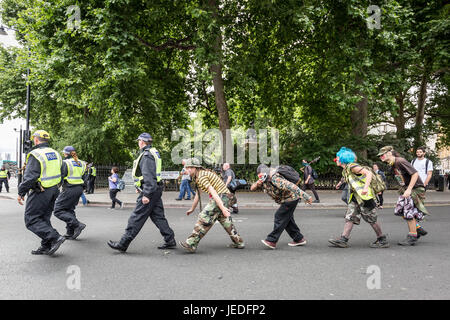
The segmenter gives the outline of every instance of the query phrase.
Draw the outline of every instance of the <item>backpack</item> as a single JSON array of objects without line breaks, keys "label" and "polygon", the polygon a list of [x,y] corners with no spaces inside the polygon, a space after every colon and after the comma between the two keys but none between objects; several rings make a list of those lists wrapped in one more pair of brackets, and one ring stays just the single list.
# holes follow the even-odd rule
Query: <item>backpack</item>
[{"label": "backpack", "polygon": [[125,182],[121,179],[119,177],[117,180],[117,189],[120,190],[124,190],[125,186]]},{"label": "backpack", "polygon": [[318,175],[316,171],[312,168],[312,173],[311,174],[314,180],[315,178],[315,180],[318,179]]},{"label": "backpack", "polygon": [[243,179],[234,179],[229,183],[228,188],[229,190],[234,193],[236,190],[243,189],[246,185],[247,187],[247,181]]},{"label": "backpack", "polygon": [[299,173],[293,168],[287,165],[280,165],[275,172],[281,174],[285,179],[297,185],[299,185],[300,181],[301,181]]},{"label": "backpack", "polygon": [[[358,164],[357,166],[359,166],[365,169],[366,169],[372,173],[372,178],[371,182],[369,186],[373,190],[375,194],[377,194],[385,190],[386,190],[386,185],[381,176],[381,175],[375,173],[372,168]],[[356,176],[356,174],[353,175],[359,180],[358,176]],[[351,171],[351,168],[355,166],[353,166],[349,168],[349,171]]]}]

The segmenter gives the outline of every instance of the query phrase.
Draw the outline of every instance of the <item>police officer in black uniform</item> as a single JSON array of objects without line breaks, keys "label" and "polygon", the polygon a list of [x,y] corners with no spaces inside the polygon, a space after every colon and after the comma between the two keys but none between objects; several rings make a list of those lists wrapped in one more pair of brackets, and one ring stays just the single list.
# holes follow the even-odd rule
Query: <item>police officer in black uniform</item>
[{"label": "police officer in black uniform", "polygon": [[41,246],[36,250],[30,252],[35,255],[41,255],[45,254],[50,255],[56,252],[60,246],[65,240],[52,226],[50,220],[54,206],[55,201],[59,194],[58,183],[61,183],[61,172],[62,160],[60,155],[54,150],[50,148],[48,142],[50,136],[45,130],[38,130],[33,135],[33,140],[35,145],[27,155],[26,167],[23,178],[23,182],[18,187],[18,199],[19,204],[23,205],[25,195],[30,192],[27,198],[25,210],[25,224],[27,228],[41,238]]},{"label": "police officer in black uniform", "polygon": [[75,213],[76,206],[78,205],[85,184],[84,180],[87,176],[86,163],[78,159],[75,148],[71,146],[66,146],[63,151],[65,158],[63,162],[62,171],[63,182],[62,191],[59,195],[55,203],[54,210],[54,215],[58,218],[66,223],[66,229],[67,231],[64,237],[69,240],[75,240],[86,226],[86,225],[78,220]]},{"label": "police officer in black uniform", "polygon": [[158,151],[151,146],[152,142],[152,137],[147,133],[143,133],[137,138],[141,152],[133,167],[133,177],[135,180],[135,185],[139,193],[136,206],[128,221],[128,225],[123,236],[119,242],[109,240],[108,244],[111,248],[122,252],[126,251],[130,243],[137,235],[148,218],[157,226],[165,240],[164,244],[158,247],[158,249],[168,249],[177,247],[173,231],[169,226],[164,214],[164,209],[162,200],[163,184],[161,180],[161,160]]}]

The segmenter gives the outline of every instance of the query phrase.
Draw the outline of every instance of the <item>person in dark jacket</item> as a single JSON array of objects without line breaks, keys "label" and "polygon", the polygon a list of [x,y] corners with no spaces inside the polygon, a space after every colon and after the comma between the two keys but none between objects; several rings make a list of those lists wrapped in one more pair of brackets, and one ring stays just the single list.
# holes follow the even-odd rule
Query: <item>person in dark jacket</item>
[{"label": "person in dark jacket", "polygon": [[58,186],[61,182],[62,160],[60,155],[54,149],[50,148],[48,143],[50,136],[45,130],[37,130],[32,137],[35,145],[27,155],[26,162],[26,168],[24,174],[22,183],[18,186],[18,202],[22,206],[25,196],[29,193],[26,203],[25,212],[25,224],[27,228],[41,239],[41,246],[36,250],[30,252],[35,255],[51,255],[57,251],[60,246],[65,240],[52,226],[50,220],[53,210],[55,202],[59,194],[59,190]]},{"label": "person in dark jacket", "polygon": [[303,158],[302,163],[304,167],[302,171],[303,171],[304,175],[304,183],[301,189],[304,191],[308,188],[312,191],[316,199],[312,202],[314,203],[320,203],[320,200],[318,195],[315,189],[315,185],[314,184],[315,180],[313,176],[313,170],[310,164],[304,159]]},{"label": "person in dark jacket", "polygon": [[75,213],[75,209],[78,204],[84,188],[86,175],[87,175],[85,162],[78,159],[78,156],[75,149],[71,146],[66,146],[63,151],[65,159],[63,160],[62,173],[63,180],[62,191],[59,195],[55,203],[54,212],[55,217],[65,222],[67,231],[64,237],[70,240],[75,240],[86,226],[86,225],[78,220]]},{"label": "person in dark jacket", "polygon": [[137,235],[149,217],[158,228],[165,241],[163,245],[159,246],[158,249],[168,249],[175,248],[176,244],[173,231],[169,226],[164,214],[164,209],[162,199],[163,183],[161,179],[161,159],[157,150],[152,147],[152,137],[147,133],[143,133],[137,138],[141,152],[137,160],[134,161],[133,170],[132,174],[134,179],[136,188],[139,193],[137,200],[136,206],[128,221],[128,225],[120,241],[108,241],[108,245],[113,249],[123,252],[125,252],[131,242]]}]

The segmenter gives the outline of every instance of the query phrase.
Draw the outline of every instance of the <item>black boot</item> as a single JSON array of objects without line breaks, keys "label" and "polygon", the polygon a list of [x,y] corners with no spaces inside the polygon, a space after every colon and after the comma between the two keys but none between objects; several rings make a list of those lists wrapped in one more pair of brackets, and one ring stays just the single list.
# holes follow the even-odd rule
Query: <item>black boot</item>
[{"label": "black boot", "polygon": [[389,248],[390,245],[388,241],[387,240],[385,235],[383,235],[379,237],[378,236],[377,240],[370,245],[371,248]]},{"label": "black boot", "polygon": [[176,242],[177,241],[173,240],[172,241],[164,243],[164,244],[158,247],[158,249],[172,249],[176,247]]},{"label": "black boot", "polygon": [[126,251],[128,247],[129,243],[126,243],[122,241],[117,242],[115,241],[109,240],[107,244],[113,249],[116,250],[123,252],[127,252]]},{"label": "black boot", "polygon": [[80,222],[79,224],[74,230],[73,234],[70,239],[73,240],[74,240],[80,235],[82,231],[86,226],[86,225]]},{"label": "black boot", "polygon": [[49,248],[50,247],[45,247],[41,245],[38,249],[34,250],[31,251],[31,254],[34,255],[44,255],[48,254]]},{"label": "black boot", "polygon": [[58,238],[53,241],[52,240],[51,246],[47,254],[50,255],[54,254],[59,248],[62,243],[66,240],[63,236],[59,236]]}]

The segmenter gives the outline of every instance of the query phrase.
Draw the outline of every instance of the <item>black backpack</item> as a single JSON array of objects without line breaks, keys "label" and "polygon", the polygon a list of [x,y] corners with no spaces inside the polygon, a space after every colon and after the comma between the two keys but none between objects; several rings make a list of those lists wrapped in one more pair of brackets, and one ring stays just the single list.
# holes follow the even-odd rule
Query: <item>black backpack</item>
[{"label": "black backpack", "polygon": [[285,179],[297,185],[299,185],[300,181],[301,181],[299,173],[293,168],[287,165],[280,165],[275,172],[281,174]]},{"label": "black backpack", "polygon": [[316,171],[312,168],[312,173],[311,174],[314,180],[315,178],[315,180],[318,179],[318,175]]}]

